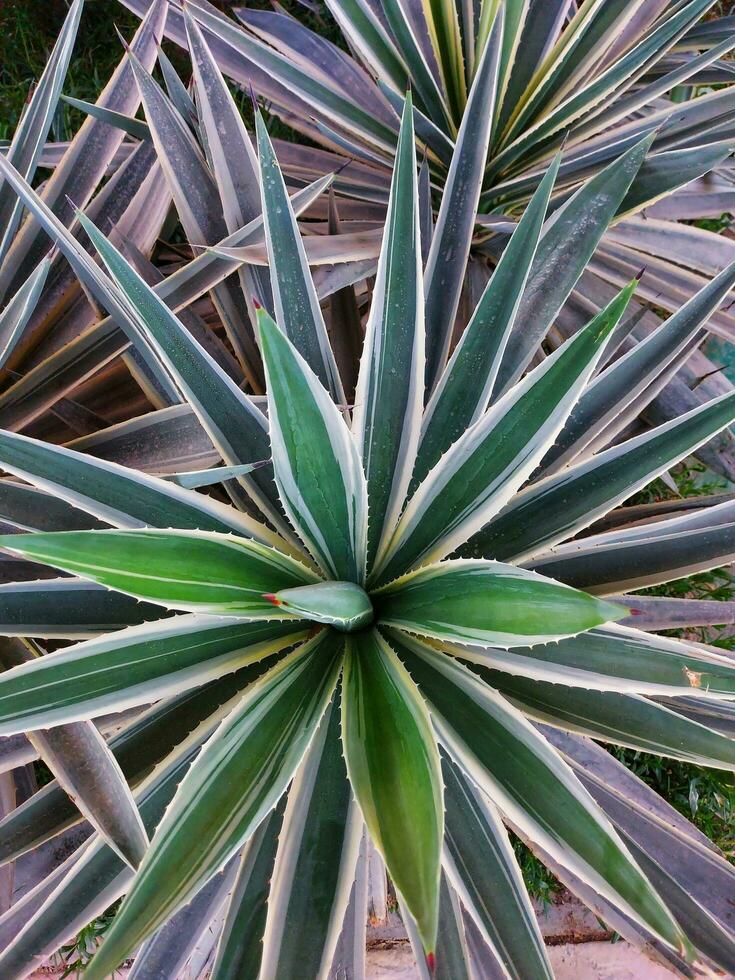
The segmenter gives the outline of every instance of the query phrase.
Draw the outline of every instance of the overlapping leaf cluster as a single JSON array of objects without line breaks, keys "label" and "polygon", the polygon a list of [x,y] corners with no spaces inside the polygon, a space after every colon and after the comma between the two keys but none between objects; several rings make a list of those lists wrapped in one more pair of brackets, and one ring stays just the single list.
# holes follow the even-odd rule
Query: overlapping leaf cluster
[{"label": "overlapping leaf cluster", "polygon": [[[290,194],[262,119],[256,118],[257,153],[216,63],[235,27],[201,0],[168,10],[167,30],[184,32],[194,68],[195,102],[162,56],[167,96],[150,74],[168,5],[153,2],[111,85],[38,193],[30,187],[81,10],[77,1],[8,159],[0,158],[0,203],[7,211],[3,365],[37,354],[30,370],[0,397],[0,465],[6,584],[0,585],[0,724],[5,772],[40,755],[57,778],[0,819],[0,860],[9,863],[63,834],[72,855],[49,869],[0,917],[0,975],[19,978],[123,894],[123,903],[87,973],[101,979],[137,950],[133,973],[209,969],[198,943],[209,929],[213,977],[361,976],[371,847],[388,868],[422,969],[448,976],[551,976],[551,967],[506,834],[509,826],[611,926],[684,972],[694,958],[731,970],[735,949],[729,908],[733,869],[688,825],[588,737],[730,770],[735,765],[731,732],[735,666],[722,652],[643,631],[703,618],[696,601],[672,609],[625,593],[723,563],[734,554],[730,497],[663,515],[618,506],[674,463],[706,445],[735,419],[735,393],[682,404],[662,420],[655,407],[718,317],[735,281],[735,265],[729,265],[663,322],[635,338],[635,279],[598,301],[580,329],[559,332],[563,308],[612,221],[660,154],[645,126],[568,196],[564,154],[541,160],[523,216],[493,245],[496,268],[477,280],[470,311],[455,317],[475,228],[491,126],[508,98],[508,38],[524,39],[523,5],[482,8],[475,60],[457,50],[453,6],[431,5],[437,51],[472,68],[466,83],[435,92],[427,75],[400,103],[400,133],[387,126],[385,157],[395,159],[383,228],[343,230],[332,198],[328,236],[303,236],[296,216],[319,202],[330,175]],[[52,405],[68,425],[90,420],[80,404],[63,397],[120,353],[158,410],[61,447],[18,432]],[[454,134],[435,228],[427,193],[428,165],[417,171],[415,124],[423,142],[432,104]],[[585,4],[562,36],[587,70],[603,14],[621,27],[643,11],[614,4]],[[187,238],[204,249],[164,277],[146,258],[173,202]],[[650,28],[672,38],[690,29],[707,4],[689,3]],[[383,8],[392,32],[411,42],[400,7]],[[208,295],[222,332],[190,308]],[[88,205],[116,152],[125,161]],[[702,66],[685,52],[679,81]]]}]

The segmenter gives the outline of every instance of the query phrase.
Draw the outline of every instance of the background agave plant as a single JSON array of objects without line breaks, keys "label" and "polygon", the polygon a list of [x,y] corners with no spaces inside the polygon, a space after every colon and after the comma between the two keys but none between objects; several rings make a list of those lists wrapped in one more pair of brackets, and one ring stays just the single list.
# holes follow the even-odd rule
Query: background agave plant
[{"label": "background agave plant", "polygon": [[[727,296],[735,279],[731,265],[632,351],[619,357],[634,280],[581,330],[504,391],[500,381],[509,343],[548,225],[544,221],[560,161],[547,170],[435,388],[426,390],[420,206],[410,97],[405,109],[352,411],[291,203],[262,120],[257,121],[262,217],[247,234],[264,234],[270,275],[254,300],[267,393],[267,415],[229,377],[146,280],[82,212],[75,214],[105,266],[104,272],[10,164],[0,161],[3,176],[144,361],[175,386],[205,435],[216,466],[154,477],[172,466],[171,438],[142,447],[143,471],[111,461],[134,429],[126,422],[88,454],[7,431],[0,433],[0,466],[23,483],[5,481],[5,549],[17,556],[21,581],[2,586],[0,732],[12,740],[26,733],[58,777],[0,821],[2,860],[12,861],[64,833],[72,846],[87,837],[62,864],[42,874],[0,920],[2,976],[20,976],[123,894],[127,895],[88,973],[102,978],[143,942],[132,973],[141,977],[159,957],[184,965],[207,923],[217,923],[214,976],[360,975],[366,913],[364,826],[388,865],[422,963],[442,975],[550,976],[549,962],[503,826],[510,825],[608,922],[685,972],[694,957],[731,969],[733,959],[732,868],[689,826],[585,735],[731,770],[735,757],[729,730],[735,671],[731,658],[700,645],[656,636],[627,624],[666,625],[671,606],[620,594],[718,564],[733,553],[729,500],[659,520],[630,521],[619,503],[735,420],[735,395],[725,394],[669,422],[627,438],[618,438]],[[179,272],[177,283],[215,263],[252,264],[252,245],[207,251]],[[90,719],[148,705],[103,741]],[[683,602],[676,615],[702,621],[697,602]],[[37,581],[26,562],[42,562],[48,578]],[[49,653],[56,640],[83,641]]]},{"label": "background agave plant", "polygon": [[[564,148],[553,204],[558,207],[595,174],[611,195],[605,203],[604,234],[581,228],[574,251],[557,257],[558,267],[575,276],[573,299],[556,324],[563,338],[580,325],[577,309],[599,308],[643,266],[645,270],[638,296],[671,313],[727,261],[718,236],[674,219],[718,216],[731,208],[732,70],[724,58],[735,42],[730,18],[701,23],[713,0],[674,4],[660,2],[491,0],[481,3],[328,0],[326,6],[342,32],[349,54],[286,12],[233,8],[239,24],[204,0],[192,0],[185,6],[203,29],[222,70],[238,84],[254,86],[273,114],[326,149],[283,146],[284,170],[301,179],[313,179],[348,162],[335,181],[343,222],[362,228],[382,222],[403,94],[410,83],[417,108],[416,136],[426,157],[423,192],[438,214],[427,262],[428,369],[432,383],[444,365],[453,328],[462,328],[472,307],[472,282],[481,290],[508,238],[507,216],[516,216],[527,203],[558,149]],[[528,363],[549,326],[543,315],[515,341],[519,365]],[[618,173],[619,187],[611,185],[608,165],[648,135],[648,156],[631,156],[629,173]],[[187,34],[179,3],[173,0],[166,26],[167,36],[186,46]],[[730,340],[734,334],[731,315],[723,309],[709,327]],[[473,277],[469,281],[456,273],[465,267],[474,225]],[[676,103],[671,95],[704,83],[696,98]],[[142,15],[150,0],[122,0],[128,8]]]}]

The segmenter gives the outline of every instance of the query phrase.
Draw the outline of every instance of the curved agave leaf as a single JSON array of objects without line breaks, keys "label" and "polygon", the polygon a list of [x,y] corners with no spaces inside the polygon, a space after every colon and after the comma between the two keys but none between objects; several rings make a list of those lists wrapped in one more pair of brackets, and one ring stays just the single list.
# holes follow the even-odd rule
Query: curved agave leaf
[{"label": "curved agave leaf", "polygon": [[[485,940],[496,953],[509,977],[519,980],[552,979],[553,975],[533,908],[506,832],[497,810],[468,779],[459,767],[444,754],[442,760],[446,814],[446,826],[443,862],[447,875]],[[502,892],[504,901],[498,902],[496,896]]]},{"label": "curved agave leaf", "polygon": [[559,685],[482,670],[482,677],[531,718],[552,726],[602,739],[606,742],[709,767],[735,770],[735,741],[643,697],[612,692],[570,690]]},{"label": "curved agave leaf", "polygon": [[627,615],[628,609],[604,602],[533,573],[496,562],[469,559],[447,561],[422,567],[401,577],[373,593],[373,600],[381,623],[425,636],[471,645],[531,645],[573,635]]},{"label": "curved agave leaf", "polygon": [[688,949],[687,940],[612,828],[559,755],[503,697],[455,661],[412,640],[400,644],[400,651],[419,687],[428,700],[442,741],[468,774],[500,808],[504,815],[541,843],[544,848],[561,863],[566,864],[603,895],[607,895],[637,921],[641,922],[675,948]]},{"label": "curved agave leaf", "polygon": [[0,548],[49,564],[111,588],[161,605],[170,609],[263,619],[290,618],[288,612],[278,616],[265,594],[270,588],[287,589],[317,581],[317,577],[297,560],[252,540],[208,532],[158,531],[144,529],[133,531],[93,531],[0,535]]},{"label": "curved agave leaf", "polygon": [[292,645],[304,637],[305,630],[287,623],[233,623],[219,617],[185,616],[131,628],[112,635],[73,646],[2,673],[0,680],[0,734],[8,734],[92,718],[106,711],[120,711],[133,706],[150,703],[200,685]]},{"label": "curved agave leaf", "polygon": [[[553,643],[537,644],[531,648],[521,647],[472,649],[446,641],[432,645],[463,660],[500,670],[519,677],[594,691],[611,691],[673,697],[690,695],[694,692],[715,699],[735,693],[735,666],[726,656],[704,646],[667,637],[653,636],[625,625],[607,625]],[[640,597],[628,598],[624,606],[637,616]]]},{"label": "curved agave leaf", "polygon": [[212,969],[212,980],[259,980],[263,949],[261,941],[266,920],[267,902],[283,817],[285,799],[262,821],[243,849],[236,881],[230,898],[223,928]]},{"label": "curved agave leaf", "polygon": [[297,974],[322,979],[328,977],[354,879],[363,827],[347,776],[340,738],[340,713],[335,701],[329,708],[294,780],[288,799],[268,897],[268,914],[263,933],[261,975],[287,980]]},{"label": "curved agave leaf", "polygon": [[[101,948],[88,967],[91,980],[104,980],[122,959],[204,886],[214,873],[245,843],[281,796],[305,752],[334,690],[341,659],[342,640],[325,632],[281,662],[254,685],[208,743],[181,784],[172,805],[167,810],[133,884]],[[193,855],[190,842],[204,832],[213,845]]]},{"label": "curved agave leaf", "polygon": [[380,583],[415,565],[439,560],[452,552],[498,512],[530,475],[551,446],[600,359],[611,332],[623,312],[634,287],[633,282],[582,331],[561,347],[464,432],[432,470],[413,495],[401,517],[383,561],[372,573]]},{"label": "curved agave leaf", "polygon": [[[368,564],[372,562],[392,532],[404,503],[414,462],[423,406],[424,352],[423,287],[419,233],[418,195],[412,119],[412,100],[409,92],[405,102],[385,230],[363,349],[355,397],[352,430],[361,449],[369,499]],[[395,383],[397,377],[410,379],[407,385]]]},{"label": "curved agave leaf", "polygon": [[[416,922],[425,954],[429,957],[435,952],[437,933],[441,844],[443,833],[442,789],[439,756],[426,707],[400,660],[377,631],[358,633],[348,638],[343,682],[342,727],[345,757],[351,784],[371,836],[386,862],[389,872]],[[385,741],[385,719],[389,720],[397,738]]]},{"label": "curved agave leaf", "polygon": [[[477,211],[492,123],[494,102],[497,85],[503,20],[502,6],[498,11],[479,64],[463,115],[425,268],[426,310],[427,390],[431,391],[446,363]],[[437,0],[436,5],[446,9],[449,5]]]},{"label": "curved agave leaf", "polygon": [[232,532],[253,537],[265,543],[274,544],[282,540],[262,524],[212,498],[180,488],[172,483],[112,462],[101,460],[66,448],[53,446],[25,436],[0,430],[0,464],[4,469],[103,521],[119,527],[171,527]]},{"label": "curved agave leaf", "polygon": [[258,315],[261,346],[268,384],[268,411],[271,445],[276,483],[286,513],[314,558],[335,580],[361,582],[365,573],[367,538],[367,494],[364,476],[355,441],[339,411],[305,361],[262,308]]}]

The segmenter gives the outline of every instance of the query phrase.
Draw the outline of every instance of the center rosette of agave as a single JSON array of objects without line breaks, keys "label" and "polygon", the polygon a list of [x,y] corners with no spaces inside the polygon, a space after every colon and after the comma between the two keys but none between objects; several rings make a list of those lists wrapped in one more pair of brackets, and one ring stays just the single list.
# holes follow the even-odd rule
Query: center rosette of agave
[{"label": "center rosette of agave", "polygon": [[369,626],[374,618],[374,610],[369,596],[361,587],[354,583],[346,581],[333,581],[281,590],[277,593],[268,593],[263,596],[285,612],[312,621],[329,625],[342,632],[354,632]]}]

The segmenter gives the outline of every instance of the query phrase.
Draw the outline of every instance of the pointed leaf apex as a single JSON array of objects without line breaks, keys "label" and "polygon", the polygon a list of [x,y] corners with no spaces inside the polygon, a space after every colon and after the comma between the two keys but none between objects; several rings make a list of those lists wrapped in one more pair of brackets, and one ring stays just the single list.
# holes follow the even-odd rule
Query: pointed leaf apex
[{"label": "pointed leaf apex", "polygon": [[271,593],[266,593],[262,595],[262,599],[263,598],[270,602],[275,606],[279,607],[284,604],[282,600],[278,598],[277,594]]},{"label": "pointed leaf apex", "polygon": [[426,954],[426,965],[430,975],[432,978],[435,974],[436,968],[436,956],[433,951]]}]

